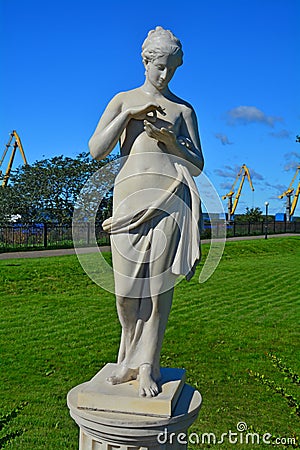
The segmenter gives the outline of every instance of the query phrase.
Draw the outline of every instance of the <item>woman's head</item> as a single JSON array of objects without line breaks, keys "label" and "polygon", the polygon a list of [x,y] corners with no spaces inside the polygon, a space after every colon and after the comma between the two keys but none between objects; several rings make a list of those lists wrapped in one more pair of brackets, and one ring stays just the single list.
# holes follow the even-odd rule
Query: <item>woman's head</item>
[{"label": "woman's head", "polygon": [[144,42],[142,46],[142,56],[144,65],[146,66],[148,62],[152,62],[156,59],[162,56],[167,55],[171,55],[173,56],[176,67],[182,65],[183,61],[183,54],[181,42],[174,35],[170,30],[166,30],[160,26],[158,26],[153,30],[149,31],[148,35]]}]

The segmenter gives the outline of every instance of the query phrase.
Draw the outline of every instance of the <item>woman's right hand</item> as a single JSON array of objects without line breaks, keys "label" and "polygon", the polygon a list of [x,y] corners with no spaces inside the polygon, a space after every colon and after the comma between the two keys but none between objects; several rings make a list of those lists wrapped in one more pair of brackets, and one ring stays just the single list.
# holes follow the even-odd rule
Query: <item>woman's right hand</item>
[{"label": "woman's right hand", "polygon": [[157,111],[161,113],[163,115],[165,115],[163,108],[159,105],[155,103],[151,102],[150,102],[145,105],[141,105],[132,107],[130,108],[129,113],[131,117],[132,118],[136,120],[147,120],[152,123],[156,121],[157,115]]}]

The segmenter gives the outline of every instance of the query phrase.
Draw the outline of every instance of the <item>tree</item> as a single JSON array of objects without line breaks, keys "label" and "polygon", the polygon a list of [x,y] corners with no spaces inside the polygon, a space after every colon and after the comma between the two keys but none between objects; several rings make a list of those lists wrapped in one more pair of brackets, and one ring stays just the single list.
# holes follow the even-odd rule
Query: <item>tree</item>
[{"label": "tree", "polygon": [[246,213],[243,215],[237,216],[236,219],[237,221],[242,222],[261,222],[263,219],[262,213],[263,214],[262,210],[258,207],[251,208],[247,207],[246,209]]},{"label": "tree", "polygon": [[[98,170],[115,158],[110,157],[100,161],[92,160],[88,153],[84,152],[74,158],[59,156],[35,162],[34,164],[20,167],[13,172],[10,179],[10,184],[4,188],[0,188],[0,222],[8,222],[13,215],[21,215],[20,221],[23,223],[36,222],[51,222],[64,223],[71,222],[75,203],[78,195],[88,179]],[[104,191],[103,195],[104,199],[105,207],[111,207],[109,189],[105,191],[105,187],[103,187]],[[98,177],[98,182],[106,180],[101,180],[101,173]]]},{"label": "tree", "polygon": [[259,222],[263,220],[262,214],[263,214],[262,210],[258,207],[256,207],[249,209],[247,206],[245,216],[247,220],[248,221],[255,222]]},{"label": "tree", "polygon": [[7,222],[8,218],[9,218],[15,214],[14,211],[15,203],[17,200],[14,195],[12,188],[9,184],[6,188],[0,186],[0,223],[4,223]]}]

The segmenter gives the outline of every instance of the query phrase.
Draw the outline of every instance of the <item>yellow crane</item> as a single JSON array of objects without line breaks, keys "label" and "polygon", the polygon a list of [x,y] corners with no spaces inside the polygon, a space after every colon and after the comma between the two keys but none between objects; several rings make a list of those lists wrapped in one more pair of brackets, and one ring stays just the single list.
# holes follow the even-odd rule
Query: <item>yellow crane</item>
[{"label": "yellow crane", "polygon": [[27,165],[28,164],[26,158],[22,144],[19,136],[16,131],[17,130],[13,130],[10,134],[10,137],[8,143],[7,143],[0,162],[0,176],[2,179],[2,174],[1,167],[3,163],[7,153],[11,146],[12,150],[8,165],[2,181],[2,187],[3,187],[7,186],[11,171],[16,152],[17,148],[19,148],[19,150],[23,159],[25,165]]},{"label": "yellow crane", "polygon": [[[286,208],[286,221],[290,221],[295,211],[297,204],[300,192],[300,179],[297,187],[296,192],[294,188],[293,185],[296,179],[300,169],[300,165],[298,165],[296,169],[296,172],[287,190],[280,195],[279,198],[281,199],[285,196],[287,197]],[[295,191],[295,195],[292,201],[292,197],[294,192]]]},{"label": "yellow crane", "polygon": [[[222,196],[223,201],[227,198],[228,198],[228,221],[231,221],[235,212],[241,193],[246,176],[247,176],[252,191],[254,191],[254,189],[250,175],[250,174],[249,170],[245,164],[243,164],[240,169],[233,184],[231,189],[226,195]],[[235,193],[234,189],[235,189],[236,184],[240,177],[241,177],[240,183],[233,202],[233,197]]]}]

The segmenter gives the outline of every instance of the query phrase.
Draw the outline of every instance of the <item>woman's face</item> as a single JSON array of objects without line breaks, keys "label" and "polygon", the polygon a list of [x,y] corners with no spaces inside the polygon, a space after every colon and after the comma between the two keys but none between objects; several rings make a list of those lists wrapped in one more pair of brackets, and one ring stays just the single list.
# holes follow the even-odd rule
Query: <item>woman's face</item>
[{"label": "woman's face", "polygon": [[176,57],[173,55],[164,55],[157,58],[153,61],[149,61],[146,66],[146,78],[154,87],[160,91],[167,87],[175,72],[177,67],[176,62]]}]

